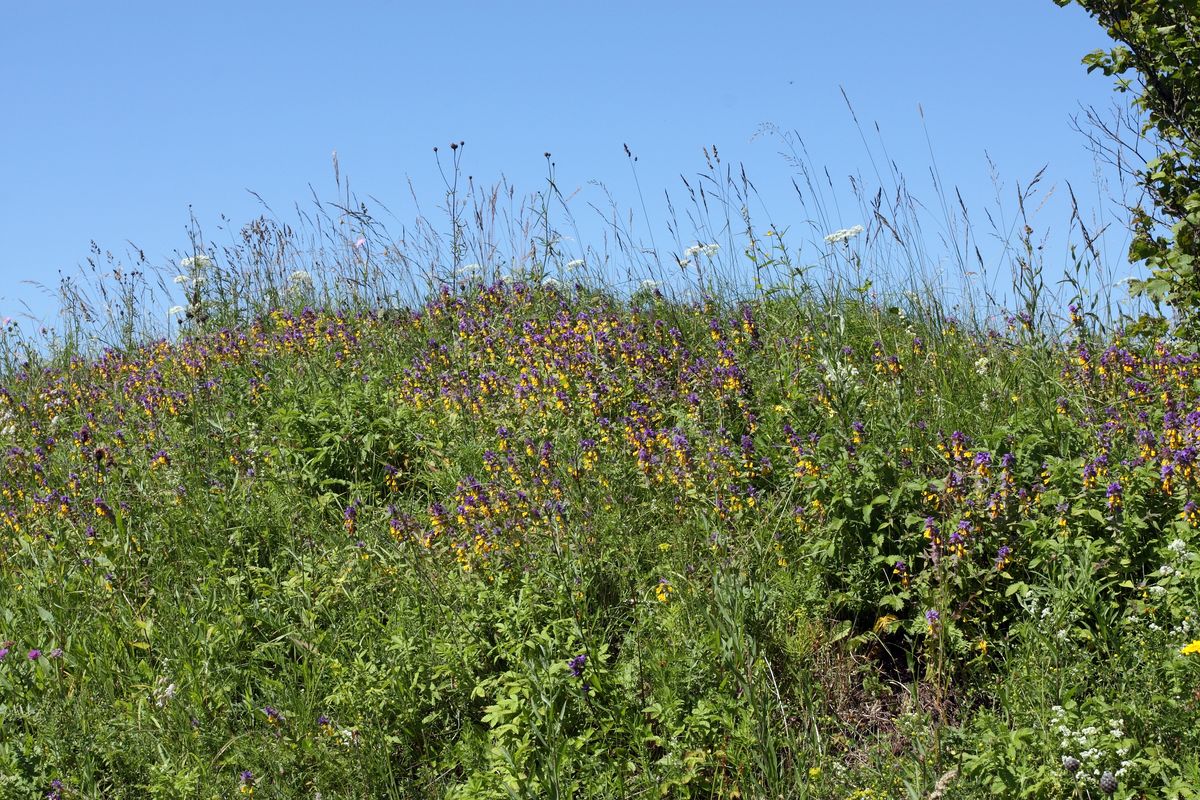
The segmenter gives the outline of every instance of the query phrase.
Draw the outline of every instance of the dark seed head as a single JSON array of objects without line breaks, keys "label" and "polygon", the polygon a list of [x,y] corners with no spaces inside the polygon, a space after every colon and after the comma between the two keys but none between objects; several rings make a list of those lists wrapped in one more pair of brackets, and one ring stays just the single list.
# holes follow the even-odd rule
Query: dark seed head
[{"label": "dark seed head", "polygon": [[1110,771],[1105,771],[1102,775],[1099,782],[1100,789],[1105,793],[1111,795],[1116,791],[1118,785],[1115,777]]},{"label": "dark seed head", "polygon": [[1081,762],[1073,756],[1063,756],[1062,761],[1064,767],[1068,773],[1074,775],[1081,767]]}]

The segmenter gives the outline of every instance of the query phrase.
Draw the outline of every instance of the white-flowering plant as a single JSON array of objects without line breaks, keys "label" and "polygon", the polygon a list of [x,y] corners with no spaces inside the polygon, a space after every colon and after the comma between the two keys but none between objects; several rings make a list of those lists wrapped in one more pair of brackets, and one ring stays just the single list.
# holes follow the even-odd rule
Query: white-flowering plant
[{"label": "white-flowering plant", "polygon": [[835,244],[849,240],[863,233],[864,229],[862,225],[856,225],[850,228],[838,230],[824,237],[827,244]]},{"label": "white-flowering plant", "polygon": [[695,258],[701,254],[709,258],[714,257],[720,249],[720,245],[715,243],[710,244],[697,244],[687,248],[684,252],[685,258],[690,259]]},{"label": "white-flowering plant", "polygon": [[480,279],[484,270],[481,265],[477,263],[471,263],[461,266],[455,270],[455,277],[457,281],[467,283],[472,283]]},{"label": "white-flowering plant", "polygon": [[287,285],[286,289],[289,294],[295,295],[299,295],[312,291],[314,284],[311,274],[305,270],[294,270],[288,277]]},{"label": "white-flowering plant", "polygon": [[207,255],[199,254],[192,257],[186,257],[180,260],[180,267],[195,275],[203,272],[211,267],[213,262]]},{"label": "white-flowering plant", "polygon": [[173,699],[177,692],[176,684],[168,682],[167,677],[159,676],[152,693],[155,704],[158,708],[163,708]]},{"label": "white-flowering plant", "polygon": [[1076,784],[1082,787],[1099,787],[1100,778],[1107,772],[1119,779],[1125,778],[1136,765],[1131,753],[1138,743],[1127,735],[1123,718],[1107,716],[1101,720],[1074,707],[1069,711],[1059,704],[1051,708],[1052,733],[1059,739],[1060,759]]}]

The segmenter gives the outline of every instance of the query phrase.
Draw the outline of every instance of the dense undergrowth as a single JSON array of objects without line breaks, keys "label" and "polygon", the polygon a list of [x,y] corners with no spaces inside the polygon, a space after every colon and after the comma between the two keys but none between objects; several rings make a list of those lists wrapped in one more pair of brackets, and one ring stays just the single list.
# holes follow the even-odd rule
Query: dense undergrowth
[{"label": "dense undergrowth", "polygon": [[[1087,285],[1097,241],[1086,232],[1059,321],[1025,209],[1038,178],[1018,192],[1012,315],[986,295],[952,306],[926,270],[917,210],[900,179],[873,196],[853,181],[866,225],[830,233],[806,261],[787,230],[750,220],[755,187],[712,152],[683,204],[701,242],[686,248],[673,219],[674,253],[646,247],[611,214],[616,252],[568,252],[551,211],[568,207],[554,184],[509,215],[512,191],[446,188],[451,235],[439,238],[425,222],[397,239],[349,194],[304,232],[262,217],[220,249],[198,234],[181,273],[149,291],[143,253],[128,268],[96,248],[89,262],[94,295],[63,282],[64,327],[40,345],[11,323],[0,334],[0,797],[572,797],[805,798],[1198,796],[1200,682],[1200,358],[1190,342],[1124,331]],[[805,204],[809,237],[836,227],[819,202]],[[788,157],[808,192],[821,192],[803,159]],[[153,321],[181,293],[167,336]],[[986,268],[969,228],[959,253],[971,250]]]},{"label": "dense undergrowth", "polygon": [[1200,550],[1200,358],[1185,344],[1096,333],[1076,314],[1064,335],[1049,335],[1018,314],[997,330],[958,322],[915,298],[891,307],[862,291],[821,299],[799,290],[672,301],[649,286],[626,298],[593,286],[469,280],[411,307],[341,312],[308,308],[312,285],[299,281],[293,300],[240,325],[192,322],[182,335],[95,354],[11,357],[0,398],[3,474],[0,484],[0,795],[7,797],[858,797],[1102,797],[1109,772],[1120,796],[1195,796],[1199,784]]}]

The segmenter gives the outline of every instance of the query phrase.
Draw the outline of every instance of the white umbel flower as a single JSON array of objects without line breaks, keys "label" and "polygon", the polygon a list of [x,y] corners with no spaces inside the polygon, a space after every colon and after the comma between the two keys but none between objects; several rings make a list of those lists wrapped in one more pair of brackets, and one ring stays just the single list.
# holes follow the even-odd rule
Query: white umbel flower
[{"label": "white umbel flower", "polygon": [[471,283],[481,278],[483,271],[482,266],[477,263],[471,263],[461,266],[455,270],[455,278],[461,282]]},{"label": "white umbel flower", "polygon": [[856,225],[850,228],[838,230],[824,237],[826,243],[830,244],[834,244],[848,240],[857,236],[863,232],[864,228],[860,225]]},{"label": "white umbel flower", "polygon": [[686,249],[683,253],[687,259],[695,258],[699,255],[703,255],[710,258],[714,257],[720,249],[720,245],[715,242],[710,244],[697,244]]},{"label": "white umbel flower", "polygon": [[311,274],[305,270],[295,270],[288,276],[287,285],[287,292],[294,294],[299,294],[303,292],[312,290],[313,286],[313,280]]},{"label": "white umbel flower", "polygon": [[191,272],[201,272],[212,266],[212,262],[210,258],[202,253],[193,257],[186,257],[180,260],[180,267]]}]

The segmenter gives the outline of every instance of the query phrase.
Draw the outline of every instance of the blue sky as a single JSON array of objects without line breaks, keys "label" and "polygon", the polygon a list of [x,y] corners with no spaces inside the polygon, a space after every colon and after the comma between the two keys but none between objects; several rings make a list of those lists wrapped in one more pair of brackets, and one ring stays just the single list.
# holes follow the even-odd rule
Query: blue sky
[{"label": "blue sky", "polygon": [[[985,151],[997,166],[1010,215],[1014,186],[1048,165],[1043,187],[1057,187],[1038,220],[1051,236],[1047,267],[1059,269],[1065,256],[1065,183],[1071,181],[1086,208],[1104,210],[1094,160],[1069,120],[1086,104],[1108,109],[1114,99],[1109,78],[1084,73],[1083,53],[1108,44],[1102,30],[1078,8],[1059,9],[1051,0],[924,0],[914,3],[864,2],[709,3],[512,3],[214,2],[197,5],[155,2],[8,4],[0,29],[0,104],[8,117],[0,132],[0,316],[54,317],[54,300],[25,280],[55,286],[59,270],[74,275],[87,258],[90,241],[120,254],[133,241],[155,265],[166,266],[186,247],[189,209],[215,240],[224,214],[233,230],[263,211],[252,189],[286,221],[294,204],[335,197],[331,152],[358,194],[378,197],[403,221],[414,215],[409,183],[429,216],[445,194],[431,148],[465,140],[464,170],[485,185],[504,177],[523,192],[543,187],[549,150],[564,195],[579,189],[573,213],[587,219],[601,181],[621,207],[642,211],[623,144],[634,150],[650,229],[663,214],[663,194],[705,167],[701,147],[716,144],[726,164],[743,162],[778,226],[801,218],[778,139],[760,134],[763,123],[800,136],[817,168],[828,168],[836,186],[881,162],[880,139],[918,197],[935,206],[929,175],[931,143],[942,180],[980,210],[995,200]],[[841,96],[845,88],[871,145],[866,148]],[[838,204],[845,216],[831,221],[845,228],[863,221],[851,205]],[[1108,256],[1119,268],[1125,239],[1117,237]]]}]

